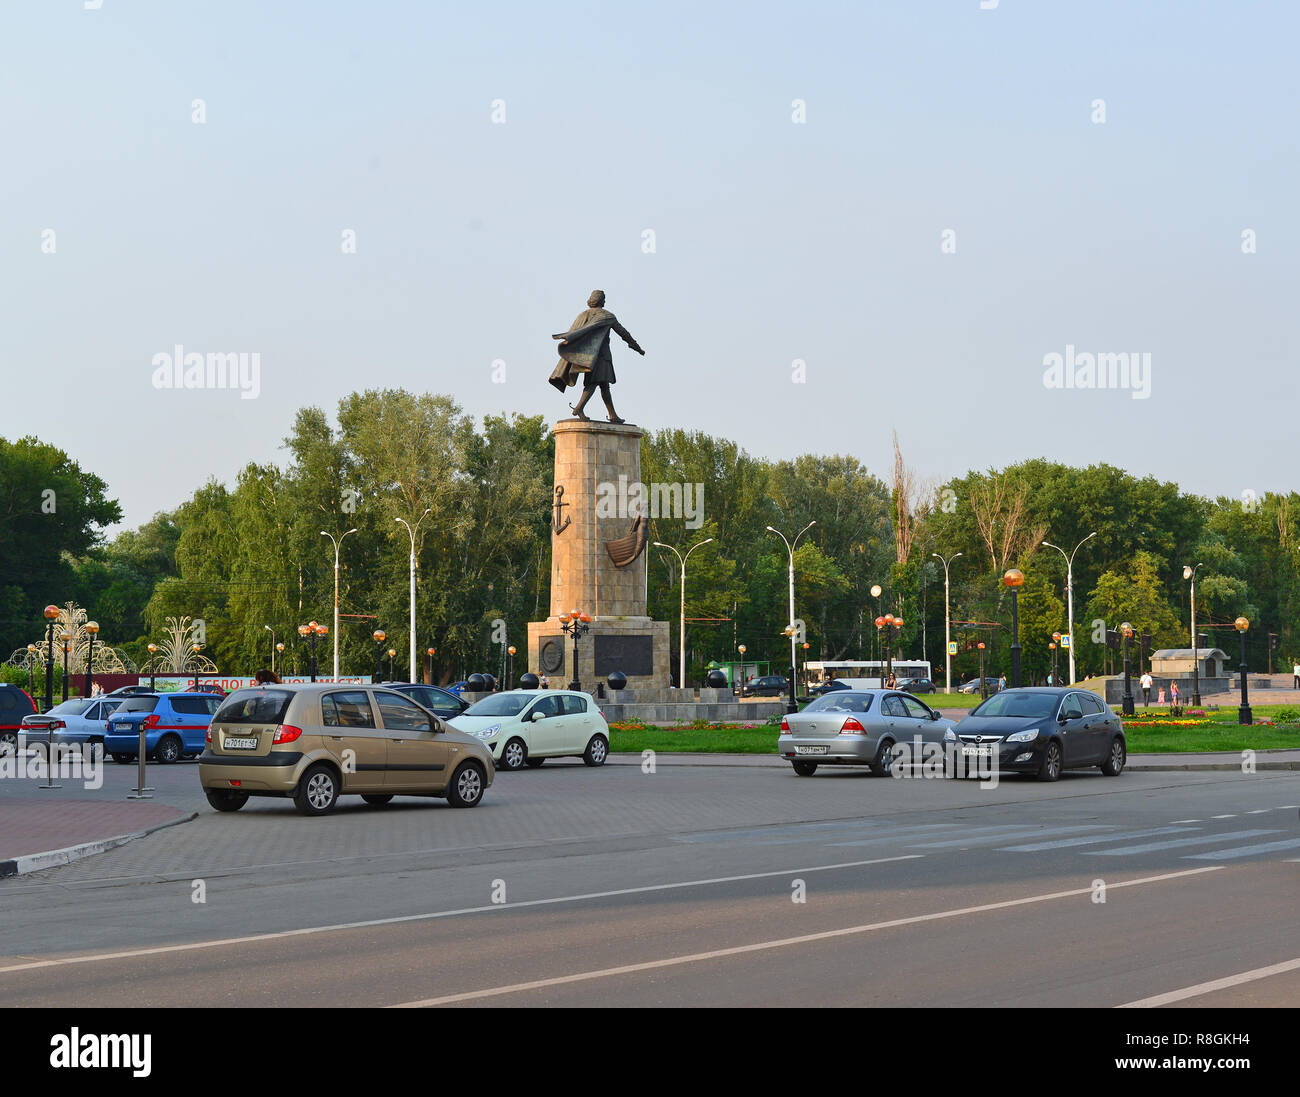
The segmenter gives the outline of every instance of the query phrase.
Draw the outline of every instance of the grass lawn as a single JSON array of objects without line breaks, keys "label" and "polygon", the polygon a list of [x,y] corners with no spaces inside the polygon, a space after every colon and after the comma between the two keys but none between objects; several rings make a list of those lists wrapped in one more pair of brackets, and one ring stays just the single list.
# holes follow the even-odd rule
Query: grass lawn
[{"label": "grass lawn", "polygon": [[668,752],[686,752],[775,754],[779,728],[775,726],[762,726],[746,728],[727,725],[716,728],[704,729],[647,726],[629,729],[611,728],[611,753],[640,753],[647,749]]}]

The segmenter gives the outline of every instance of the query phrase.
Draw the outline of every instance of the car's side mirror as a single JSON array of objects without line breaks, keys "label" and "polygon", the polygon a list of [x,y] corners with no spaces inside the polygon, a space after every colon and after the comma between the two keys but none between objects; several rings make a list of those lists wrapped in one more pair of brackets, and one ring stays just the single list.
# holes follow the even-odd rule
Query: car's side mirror
[{"label": "car's side mirror", "polygon": [[547,715],[545,713],[539,710],[534,710],[530,715],[530,720],[534,722],[544,719]]},{"label": "car's side mirror", "polygon": [[1067,723],[1070,718],[1066,713],[1063,712],[1058,715],[1058,723],[1063,724]]},{"label": "car's side mirror", "polygon": [[931,710],[930,715],[931,720],[938,721],[941,717],[941,713],[936,710]]}]

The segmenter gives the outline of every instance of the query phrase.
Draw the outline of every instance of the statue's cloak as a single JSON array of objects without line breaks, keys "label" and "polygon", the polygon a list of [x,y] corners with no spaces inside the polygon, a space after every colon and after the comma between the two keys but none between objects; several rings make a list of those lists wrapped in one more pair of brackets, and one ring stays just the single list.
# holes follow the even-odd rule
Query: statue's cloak
[{"label": "statue's cloak", "polygon": [[[591,309],[578,318],[578,324],[568,332],[552,335],[554,339],[561,340],[559,348],[560,358],[548,381],[561,392],[577,383],[580,375],[586,375],[582,380],[596,384],[616,382],[609,347],[611,329],[618,323],[613,314],[602,310]],[[580,323],[589,314],[596,314],[597,318],[585,324]]]}]

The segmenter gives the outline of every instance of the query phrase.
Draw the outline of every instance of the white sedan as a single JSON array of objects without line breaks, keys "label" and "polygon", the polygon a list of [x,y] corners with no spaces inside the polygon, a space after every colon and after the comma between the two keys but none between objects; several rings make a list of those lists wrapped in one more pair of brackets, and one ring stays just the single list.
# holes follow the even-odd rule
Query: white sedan
[{"label": "white sedan", "polygon": [[609,727],[592,696],[581,692],[560,690],[514,690],[488,696],[472,705],[461,714],[447,721],[456,731],[475,736],[489,748],[499,769],[514,771],[528,766],[536,768],[547,758],[571,756],[581,757],[588,766],[603,766],[609,754]]}]

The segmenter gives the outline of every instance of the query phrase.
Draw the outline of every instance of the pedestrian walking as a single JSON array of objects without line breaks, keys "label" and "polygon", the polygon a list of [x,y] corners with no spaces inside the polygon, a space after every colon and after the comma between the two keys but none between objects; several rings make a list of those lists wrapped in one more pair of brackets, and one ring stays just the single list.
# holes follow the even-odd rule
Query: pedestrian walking
[{"label": "pedestrian walking", "polygon": [[1006,689],[1006,679],[1005,674],[1001,674],[999,678],[998,683],[998,691],[1000,692]]},{"label": "pedestrian walking", "polygon": [[1293,666],[1293,689],[1300,689],[1300,662],[1296,662]]},{"label": "pedestrian walking", "polygon": [[1166,700],[1166,692],[1163,686],[1158,691],[1157,705],[1163,705]]},{"label": "pedestrian walking", "polygon": [[1144,707],[1149,707],[1150,699],[1150,694],[1153,684],[1153,680],[1152,676],[1149,672],[1145,672],[1140,679],[1140,685],[1144,695]]},{"label": "pedestrian walking", "polygon": [[1177,688],[1176,682],[1171,682],[1170,686],[1171,700],[1171,705],[1177,706],[1179,701],[1179,692]]}]

